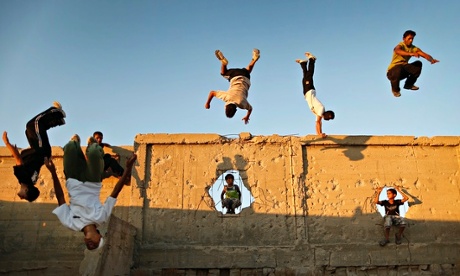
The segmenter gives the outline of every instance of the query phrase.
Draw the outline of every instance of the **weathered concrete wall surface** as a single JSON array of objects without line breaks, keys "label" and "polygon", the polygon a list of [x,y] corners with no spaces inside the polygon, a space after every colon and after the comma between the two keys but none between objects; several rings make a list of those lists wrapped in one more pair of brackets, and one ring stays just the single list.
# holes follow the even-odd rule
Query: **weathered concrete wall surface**
[{"label": "weathered concrete wall surface", "polygon": [[[238,139],[228,139],[215,134],[149,134],[136,136],[134,149],[138,155],[131,186],[122,191],[113,215],[136,227],[136,250],[131,271],[135,276],[165,273],[194,275],[200,273],[228,275],[309,274],[363,275],[370,274],[455,275],[460,265],[460,137],[442,137],[424,138],[385,136],[335,136],[321,139],[311,136],[300,137],[262,136],[253,137],[248,133],[242,133]],[[17,183],[11,169],[13,162],[5,148],[0,148],[0,172],[2,181],[0,199],[0,272],[49,271],[76,273],[83,256],[82,235],[63,228],[51,212],[56,205],[49,174],[44,167],[38,184],[43,193],[36,203],[21,202],[16,195]],[[382,237],[382,219],[371,200],[377,186],[401,186],[409,196],[411,205],[406,217],[408,223],[402,245],[394,245],[394,229],[390,235],[392,242],[382,249],[377,243]],[[218,177],[227,170],[237,170],[256,201],[238,215],[223,215],[215,210],[209,189]],[[101,198],[106,198],[117,179],[111,178],[105,181]],[[62,183],[62,149],[53,149]],[[24,262],[29,256],[35,262]]]},{"label": "weathered concrete wall surface", "polygon": [[[39,178],[36,185],[41,192],[39,197],[33,204],[21,199],[16,195],[19,188],[18,182],[13,173],[14,160],[6,147],[0,147],[0,274],[19,275],[78,275],[80,264],[84,258],[84,252],[83,233],[72,231],[62,226],[56,216],[50,212],[58,206],[55,196],[51,176],[46,167],[42,167]],[[52,147],[53,159],[68,202],[62,159],[63,151],[61,147]],[[118,217],[128,212],[130,197],[129,188],[122,191],[118,198],[118,205],[114,210],[113,214]],[[121,148],[105,149],[106,153],[119,154],[121,163],[125,162],[127,157],[134,151],[132,145]],[[101,201],[105,200],[117,182],[116,178],[112,177],[104,180],[101,192]],[[110,259],[117,252],[111,252],[106,258]],[[112,251],[130,249],[113,247]],[[100,229],[105,230],[106,226]]]}]

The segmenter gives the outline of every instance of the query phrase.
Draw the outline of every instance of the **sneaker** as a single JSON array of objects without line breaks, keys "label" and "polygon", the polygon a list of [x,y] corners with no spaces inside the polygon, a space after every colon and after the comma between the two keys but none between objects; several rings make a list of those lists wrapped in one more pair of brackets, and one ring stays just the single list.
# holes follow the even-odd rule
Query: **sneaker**
[{"label": "sneaker", "polygon": [[216,50],[215,53],[216,57],[221,61],[222,65],[226,65],[228,64],[228,60],[225,58],[223,54],[220,50]]},{"label": "sneaker", "polygon": [[389,240],[383,239],[385,240],[381,240],[379,243],[379,245],[383,247],[384,246],[390,242]]},{"label": "sneaker", "polygon": [[404,86],[404,89],[411,90],[415,90],[413,91],[418,90],[419,90],[419,87],[418,87],[414,85],[412,87],[406,86]]},{"label": "sneaker", "polygon": [[65,119],[66,115],[62,108],[62,106],[58,101],[54,101],[53,104],[54,107],[60,110],[63,115],[63,116]]},{"label": "sneaker", "polygon": [[309,52],[306,52],[305,55],[308,59],[311,59],[316,60],[316,57]]},{"label": "sneaker", "polygon": [[260,57],[260,50],[255,48],[253,50],[252,60],[255,61],[257,61]]},{"label": "sneaker", "polygon": [[397,91],[394,91],[392,90],[393,95],[396,97],[400,97],[401,95],[401,93]]},{"label": "sneaker", "polygon": [[78,143],[79,146],[80,144],[80,138],[78,134],[74,134],[70,139],[70,141],[74,141]]},{"label": "sneaker", "polygon": [[395,242],[398,246],[399,245],[402,243],[402,239],[401,235],[395,234]]},{"label": "sneaker", "polygon": [[54,101],[53,104],[54,107],[58,109],[62,109],[62,105],[57,101]]}]

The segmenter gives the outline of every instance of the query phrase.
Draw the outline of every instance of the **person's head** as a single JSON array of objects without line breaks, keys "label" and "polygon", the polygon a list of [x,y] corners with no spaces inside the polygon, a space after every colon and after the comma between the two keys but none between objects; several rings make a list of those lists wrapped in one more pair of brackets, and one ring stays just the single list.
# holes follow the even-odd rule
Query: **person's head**
[{"label": "person's head", "polygon": [[228,118],[232,118],[235,114],[237,110],[237,106],[235,104],[231,103],[225,106],[225,113]]},{"label": "person's head", "polygon": [[99,248],[103,245],[103,241],[102,236],[99,231],[96,227],[95,225],[88,225],[83,228],[84,236],[84,242],[88,250],[93,250]]},{"label": "person's head", "polygon": [[100,143],[101,145],[103,138],[103,133],[99,131],[97,131],[93,133],[93,137],[95,138],[99,145]]},{"label": "person's head", "polygon": [[225,176],[225,180],[227,184],[231,186],[232,184],[233,186],[234,178],[233,174],[228,174]]},{"label": "person's head", "polygon": [[396,197],[397,193],[397,191],[393,188],[389,188],[391,189],[387,189],[387,195],[388,199],[394,199]]},{"label": "person's head", "polygon": [[403,41],[406,46],[411,46],[413,42],[413,40],[416,35],[416,33],[415,32],[411,30],[408,30],[404,32],[403,37]]},{"label": "person's head", "polygon": [[323,118],[326,120],[333,120],[335,117],[335,113],[332,111],[330,110],[323,113]]},{"label": "person's head", "polygon": [[32,202],[36,200],[40,194],[40,191],[34,186],[22,184],[20,185],[20,189],[17,195],[22,199],[29,200],[27,201]]}]

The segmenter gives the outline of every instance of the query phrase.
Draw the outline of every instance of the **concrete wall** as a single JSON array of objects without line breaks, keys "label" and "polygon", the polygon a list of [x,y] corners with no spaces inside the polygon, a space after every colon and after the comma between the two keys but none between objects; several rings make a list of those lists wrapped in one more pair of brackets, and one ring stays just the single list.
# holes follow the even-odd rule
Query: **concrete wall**
[{"label": "concrete wall", "polygon": [[[424,138],[385,136],[335,136],[320,140],[313,136],[298,137],[264,136],[253,137],[248,133],[242,133],[238,139],[228,139],[215,134],[149,134],[136,136],[134,148],[139,157],[133,174],[132,185],[122,191],[113,215],[136,227],[136,249],[131,273],[135,275],[166,274],[194,275],[199,273],[218,275],[323,274],[348,275],[385,274],[402,275],[409,272],[414,275],[437,274],[455,275],[460,264],[460,178],[459,137],[442,137]],[[38,185],[43,194],[36,203],[21,202],[15,195],[17,184],[11,169],[13,162],[5,148],[0,148],[0,173],[2,181],[0,197],[0,272],[48,271],[76,272],[83,257],[82,235],[63,228],[51,212],[56,205],[48,172],[43,168]],[[382,249],[377,243],[382,237],[382,219],[371,200],[377,187],[399,185],[409,195],[411,206],[407,215],[408,226],[401,246],[394,245],[394,229],[391,233],[392,242]],[[227,170],[238,170],[246,187],[256,200],[238,215],[223,215],[216,211],[210,195],[210,188],[219,176]],[[106,198],[117,179],[111,178],[105,181],[101,198]],[[62,150],[56,147],[53,151],[62,178]],[[133,148],[121,149],[123,160]],[[24,262],[30,256],[35,262]]]}]

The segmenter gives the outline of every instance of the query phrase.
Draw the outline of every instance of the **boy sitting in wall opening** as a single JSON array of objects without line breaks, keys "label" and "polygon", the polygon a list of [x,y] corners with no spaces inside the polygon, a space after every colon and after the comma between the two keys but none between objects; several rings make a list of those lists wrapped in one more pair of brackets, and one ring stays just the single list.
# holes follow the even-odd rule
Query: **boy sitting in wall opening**
[{"label": "boy sitting in wall opening", "polygon": [[[228,174],[225,176],[225,180],[227,184],[228,185],[225,185],[221,194],[222,207],[227,209],[227,214],[235,214],[235,208],[241,206],[241,192],[238,186],[234,185],[234,178],[233,174]],[[224,197],[225,194],[225,199]]]},{"label": "boy sitting in wall opening", "polygon": [[[399,231],[395,235],[395,241],[397,245],[401,244],[402,235],[405,228],[406,223],[404,217],[401,217],[400,214],[399,206],[404,204],[409,198],[398,188],[393,188],[387,189],[387,196],[388,200],[379,201],[379,197],[381,190],[382,192],[383,187],[379,187],[375,196],[374,203],[382,206],[385,208],[384,225],[384,239],[379,242],[380,246],[384,246],[390,242],[389,239],[390,229],[392,225],[399,226]],[[398,192],[403,196],[403,200],[395,199]]]}]

